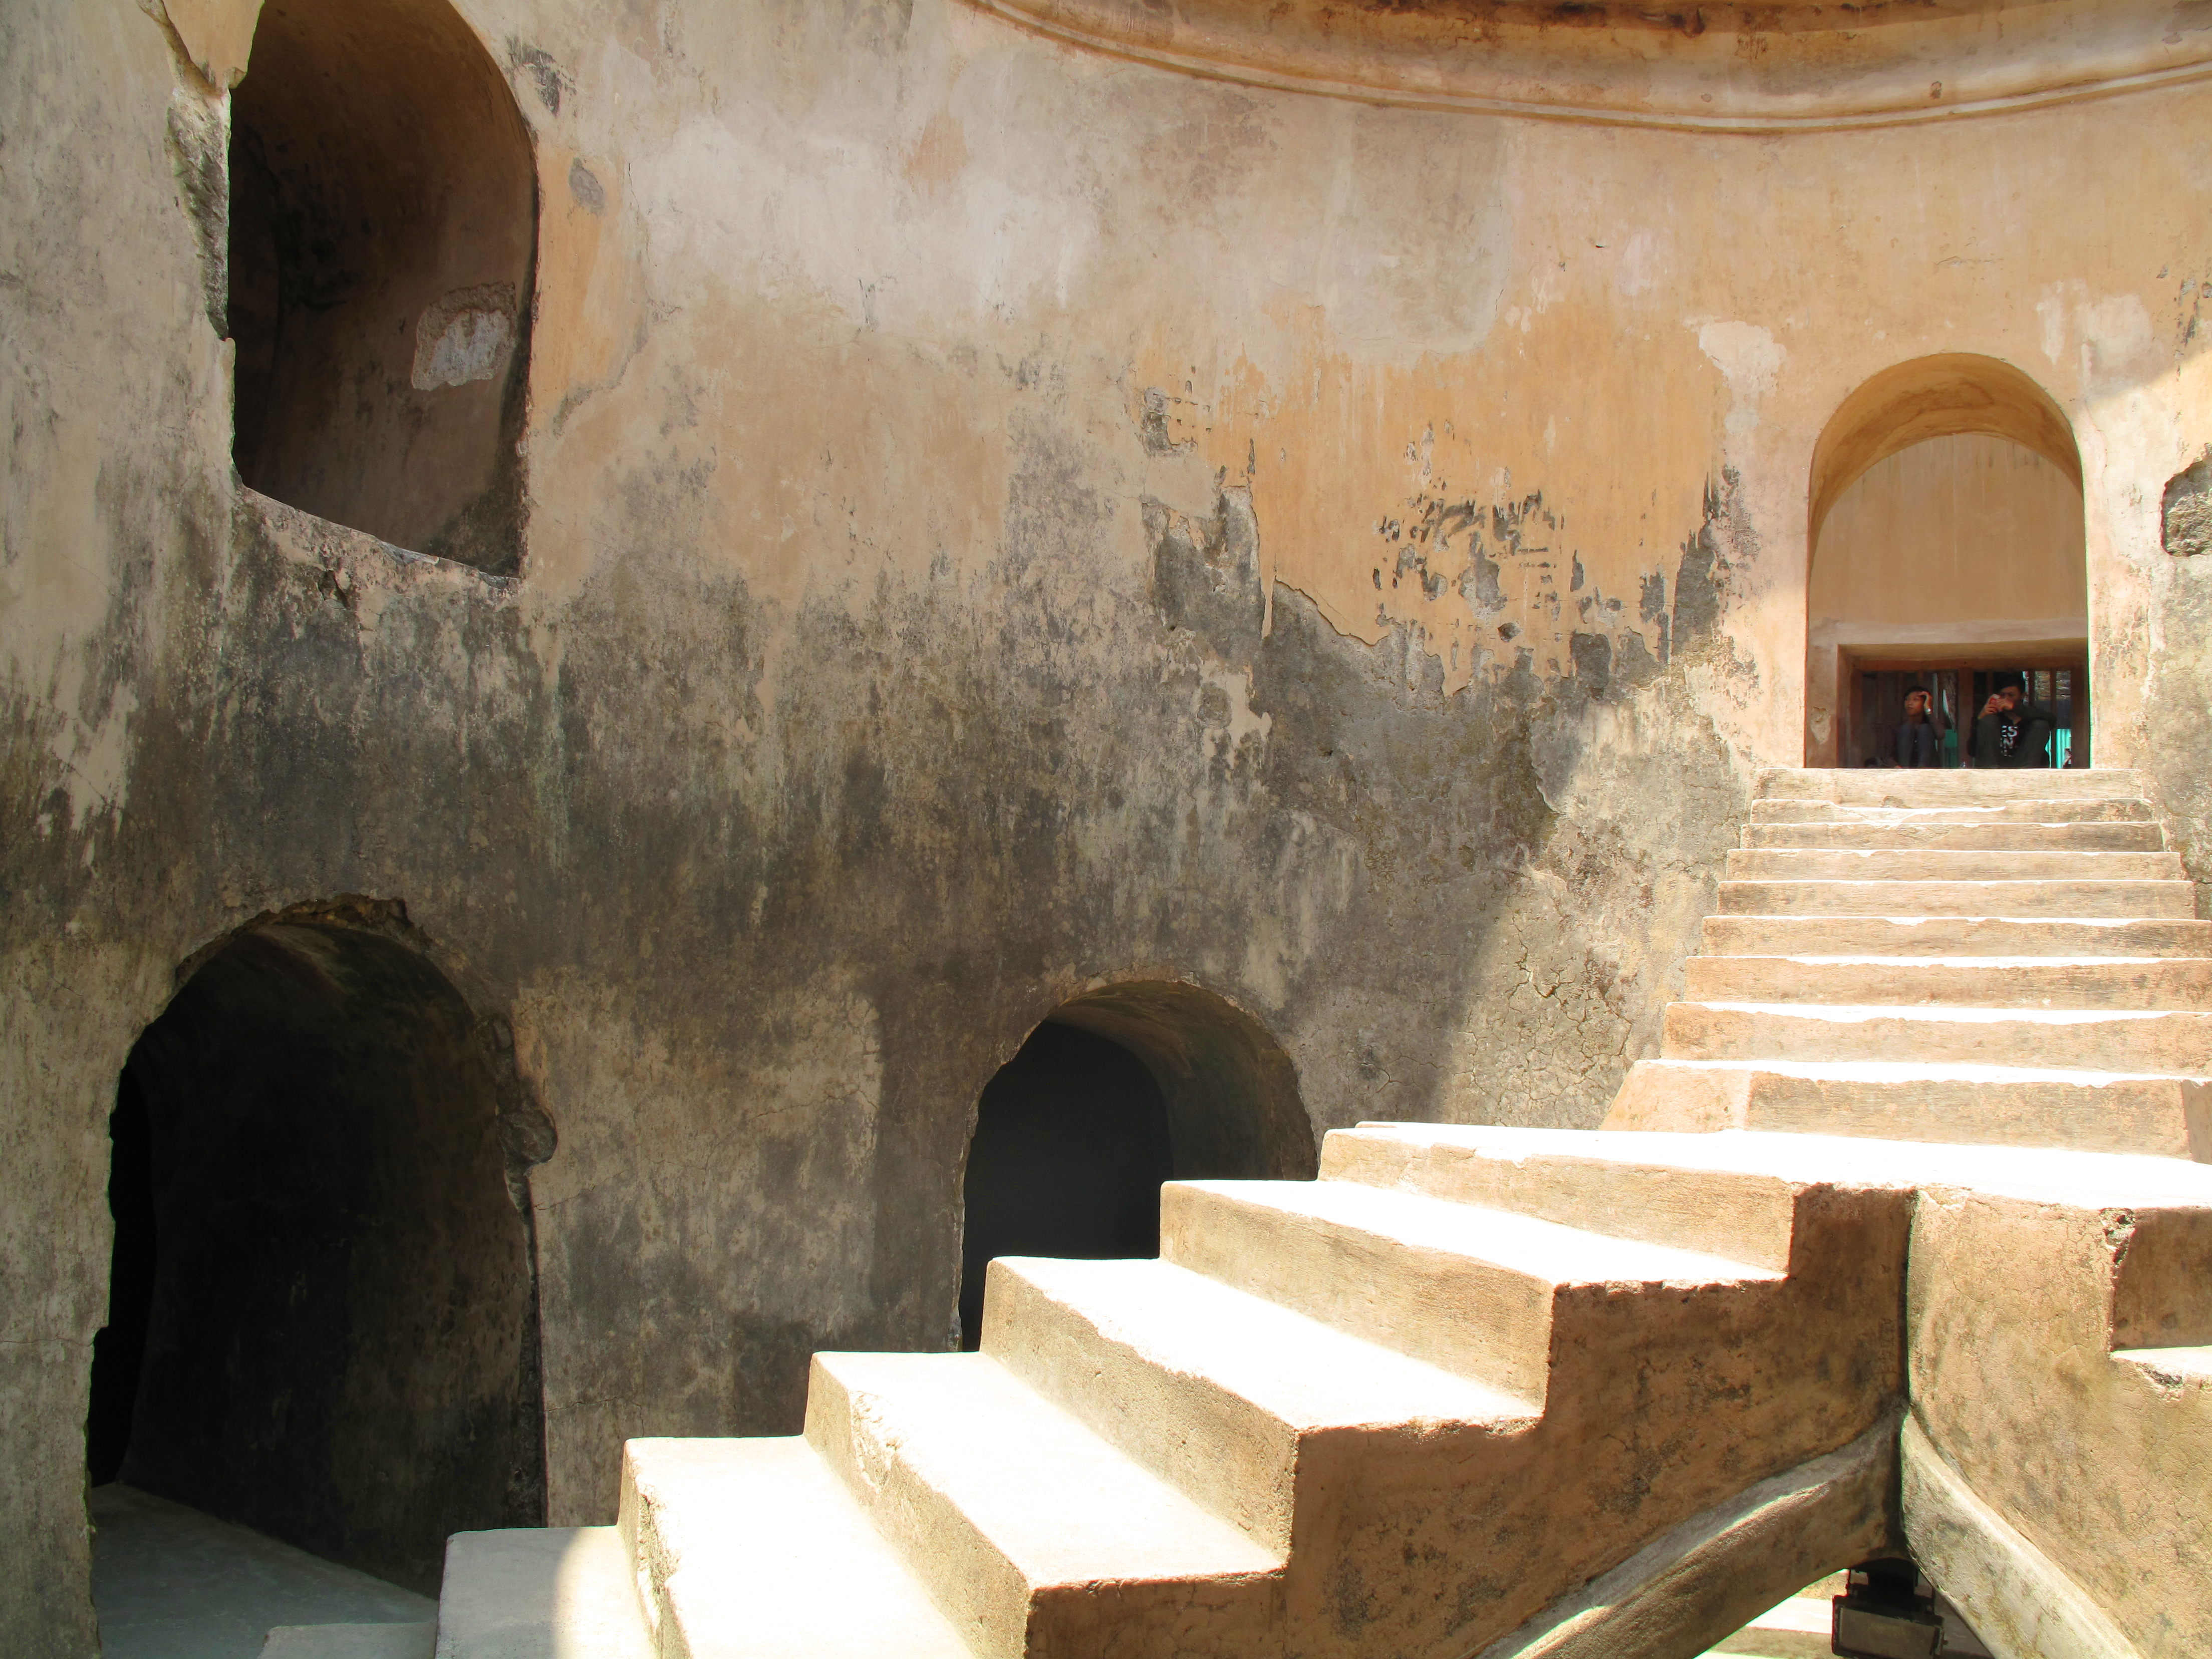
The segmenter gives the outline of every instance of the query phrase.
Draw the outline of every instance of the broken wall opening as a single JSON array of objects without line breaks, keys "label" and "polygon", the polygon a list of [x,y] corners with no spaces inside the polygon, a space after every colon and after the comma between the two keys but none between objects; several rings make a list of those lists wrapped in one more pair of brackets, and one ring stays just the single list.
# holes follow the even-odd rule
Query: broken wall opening
[{"label": "broken wall opening", "polygon": [[1965,691],[1978,674],[2065,672],[2069,683],[2064,761],[2088,764],[2088,608],[2081,469],[2069,422],[2049,394],[2021,371],[1995,359],[1957,353],[1899,365],[1875,377],[1843,403],[1816,447],[1809,488],[1806,763],[1816,767],[1893,763],[1893,690],[1954,687],[1939,764],[1959,765],[1972,758],[1972,725],[1982,705]]},{"label": "broken wall opening", "polygon": [[418,952],[384,934],[324,921],[250,926],[205,956],[133,1048],[118,1085],[110,1200],[117,1219],[109,1321],[95,1344],[87,1450],[90,1483],[118,1480],[406,1586],[435,1593],[447,1535],[456,1530],[542,1523],[544,1486],[535,1285],[520,1169],[550,1149],[550,1131],[502,1070],[501,1043],[444,975]]},{"label": "broken wall opening", "polygon": [[529,134],[507,84],[469,27],[444,0],[267,0],[260,13],[246,76],[233,95],[228,317],[235,347],[234,457],[243,482],[265,495],[399,545],[504,574],[519,566],[524,507],[520,456],[536,226],[536,183]]},{"label": "broken wall opening", "polygon": [[[1766,1656],[1861,1651],[1852,1639],[1889,1638],[1881,1650],[1901,1654],[1939,1652],[1954,1659],[1990,1659],[1990,1653],[1958,1607],[1907,1559],[1880,1559],[1822,1577],[1707,1650],[1707,1653]],[[1838,1646],[1837,1598],[1879,1601],[1885,1587],[1895,1595],[1902,1621],[1892,1631],[1869,1630],[1863,1623],[1844,1626]],[[1935,1644],[1937,1627],[1941,1630],[1940,1648]]]},{"label": "broken wall opening", "polygon": [[964,1222],[960,1313],[963,1346],[980,1344],[985,1271],[991,1258],[1012,1255],[1104,1258],[1158,1255],[1161,1183],[1175,1178],[1312,1179],[1317,1170],[1317,1146],[1289,1058],[1257,1020],[1220,997],[1186,982],[1138,981],[1106,987],[1065,1004],[1042,1023],[982,1092],[963,1182]]}]

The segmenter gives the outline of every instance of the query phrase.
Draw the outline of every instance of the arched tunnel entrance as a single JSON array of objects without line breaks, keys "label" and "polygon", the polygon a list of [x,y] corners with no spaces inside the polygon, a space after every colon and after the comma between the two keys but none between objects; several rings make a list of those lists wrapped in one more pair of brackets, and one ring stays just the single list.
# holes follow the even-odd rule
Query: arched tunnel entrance
[{"label": "arched tunnel entrance", "polygon": [[96,1339],[86,1447],[91,1485],[118,1480],[403,1585],[434,1593],[450,1532],[543,1522],[544,1486],[535,1288],[520,1170],[550,1151],[550,1126],[520,1096],[499,1039],[431,962],[392,934],[322,916],[252,924],[206,953],[132,1050],[117,1087],[110,1198],[116,1226],[109,1323]]},{"label": "arched tunnel entrance", "polygon": [[1161,1183],[1177,1178],[1311,1179],[1317,1167],[1317,1147],[1289,1058],[1257,1020],[1216,994],[1185,982],[1137,981],[1102,988],[1056,1008],[983,1090],[964,1180],[965,1224],[959,1310],[963,1348],[980,1344],[985,1272],[990,1259],[1013,1255],[1101,1258],[1158,1255]]}]

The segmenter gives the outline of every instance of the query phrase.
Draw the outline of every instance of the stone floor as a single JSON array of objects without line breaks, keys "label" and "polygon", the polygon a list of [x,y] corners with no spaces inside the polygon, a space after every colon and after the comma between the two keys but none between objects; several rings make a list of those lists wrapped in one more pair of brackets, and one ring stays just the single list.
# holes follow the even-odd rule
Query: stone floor
[{"label": "stone floor", "polygon": [[272,1659],[429,1659],[437,1607],[434,1601],[185,1507],[117,1483],[93,1490],[94,1595],[106,1659],[261,1659],[264,1652]]}]

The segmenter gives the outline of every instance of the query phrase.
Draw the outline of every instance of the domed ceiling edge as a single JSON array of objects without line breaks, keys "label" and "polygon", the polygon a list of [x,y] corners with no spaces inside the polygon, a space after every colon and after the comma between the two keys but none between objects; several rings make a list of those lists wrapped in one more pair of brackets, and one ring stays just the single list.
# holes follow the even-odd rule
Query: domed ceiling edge
[{"label": "domed ceiling edge", "polygon": [[1499,0],[965,0],[968,4],[1063,42],[1211,79],[1375,102],[1613,124],[1750,132],[1890,125],[1978,115],[2185,82],[2212,76],[2212,17],[2173,0],[1778,0],[1759,5],[1636,6],[1606,3],[1504,3]]}]

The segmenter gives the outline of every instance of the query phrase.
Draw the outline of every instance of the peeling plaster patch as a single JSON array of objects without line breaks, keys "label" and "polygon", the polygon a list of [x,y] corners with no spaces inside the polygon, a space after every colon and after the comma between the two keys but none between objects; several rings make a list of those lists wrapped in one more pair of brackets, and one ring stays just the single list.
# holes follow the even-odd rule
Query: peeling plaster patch
[{"label": "peeling plaster patch", "polygon": [[[1506,200],[1506,151],[1500,137],[1455,131],[1444,140],[1431,117],[1347,106],[1317,128],[1334,139],[1316,160],[1328,172],[1315,181],[1319,230],[1311,254],[1313,292],[1339,345],[1370,362],[1407,362],[1479,350],[1499,314],[1510,268],[1507,239],[1489,234]],[[1369,180],[1393,177],[1398,187],[1385,192],[1370,189]],[[1537,310],[1549,302],[1550,290],[1539,287]]]},{"label": "peeling plaster patch", "polygon": [[11,488],[0,500],[0,647],[18,664],[74,646],[97,625],[105,612],[110,573],[108,538],[98,508],[97,489],[107,441],[97,422],[57,409],[41,429],[20,428],[10,449]]},{"label": "peeling plaster patch", "polygon": [[572,160],[568,176],[568,185],[572,198],[579,206],[596,216],[603,216],[607,207],[604,185],[580,157]]},{"label": "peeling plaster patch", "polygon": [[[137,692],[127,685],[118,687],[110,707],[96,726],[77,723],[72,752],[64,758],[68,772],[64,781],[71,823],[81,827],[99,814],[123,806],[130,787],[131,756],[127,743],[131,717],[137,711]],[[96,843],[88,839],[84,849],[86,862],[90,863]]]},{"label": "peeling plaster patch", "polygon": [[1257,526],[1249,489],[1231,487],[1219,492],[1214,518],[1194,521],[1157,501],[1144,503],[1145,530],[1154,551],[1153,593],[1164,622],[1171,629],[1192,632],[1212,657],[1227,665],[1249,665],[1264,634],[1265,606]]},{"label": "peeling plaster patch", "polygon": [[1249,667],[1224,670],[1210,664],[1201,667],[1200,712],[1206,722],[1207,759],[1233,770],[1248,754],[1262,760],[1273,723],[1273,714],[1254,710],[1252,674]]},{"label": "peeling plaster patch", "polygon": [[1140,440],[1148,455],[1167,456],[1193,447],[1193,441],[1176,429],[1182,423],[1174,418],[1175,405],[1188,404],[1188,400],[1176,398],[1160,387],[1146,387],[1142,395],[1139,427]]},{"label": "peeling plaster patch", "polygon": [[453,290],[425,310],[419,319],[411,383],[416,390],[428,391],[491,380],[503,368],[515,344],[514,289],[501,282]]},{"label": "peeling plaster patch", "polygon": [[509,64],[515,72],[530,78],[539,100],[550,115],[560,114],[564,92],[574,90],[574,83],[550,53],[542,49],[510,39],[507,44]]},{"label": "peeling plaster patch", "polygon": [[2154,331],[2149,314],[2139,296],[2130,294],[2099,300],[2082,314],[2083,380],[2093,382],[2130,374],[2153,349]]},{"label": "peeling plaster patch", "polygon": [[228,335],[229,123],[228,100],[211,100],[180,89],[172,96],[167,126],[167,146],[183,204],[193,223],[202,277],[203,296],[210,324],[218,339]]},{"label": "peeling plaster patch", "polygon": [[1700,349],[1722,373],[1734,399],[1724,425],[1730,438],[1743,437],[1757,430],[1759,423],[1759,404],[1773,389],[1786,352],[1765,326],[1738,321],[1710,321],[1699,325],[1698,338]]},{"label": "peeling plaster patch", "polygon": [[2140,297],[2131,293],[2092,300],[2086,284],[2075,278],[2047,284],[2036,305],[2042,351],[2057,369],[2076,368],[2085,386],[2115,386],[2138,380],[2154,359],[2157,337],[2149,312]]},{"label": "peeling plaster patch", "polygon": [[2054,283],[2047,287],[2035,307],[2040,327],[2042,353],[2055,368],[2060,365],[2067,348],[2069,302],[2069,288],[2078,289],[2080,284]]},{"label": "peeling plaster patch", "polygon": [[2163,493],[2161,517],[2162,541],[2166,553],[2178,557],[2199,556],[2212,550],[2212,450],[2169,480]]},{"label": "peeling plaster patch", "polygon": [[1635,232],[1622,247],[1614,281],[1615,289],[1623,297],[1635,298],[1657,287],[1665,267],[1671,263],[1671,238],[1649,228]]},{"label": "peeling plaster patch", "polygon": [[[755,270],[772,295],[797,282],[860,326],[866,324],[861,282],[878,283],[877,325],[889,330],[939,333],[957,317],[1010,319],[1041,303],[1061,305],[1092,264],[1103,240],[1101,200],[1053,169],[1054,155],[1045,146],[975,161],[945,187],[940,234],[915,267],[910,192],[896,171],[884,168],[872,137],[855,132],[802,146],[765,110],[686,120],[659,155],[635,164],[630,188],[649,241],[647,264],[676,285]],[[981,129],[996,119],[1016,120],[1000,106],[1020,90],[987,81],[977,82],[978,104],[965,115]],[[895,287],[883,286],[880,275],[902,267],[912,272]]]}]

